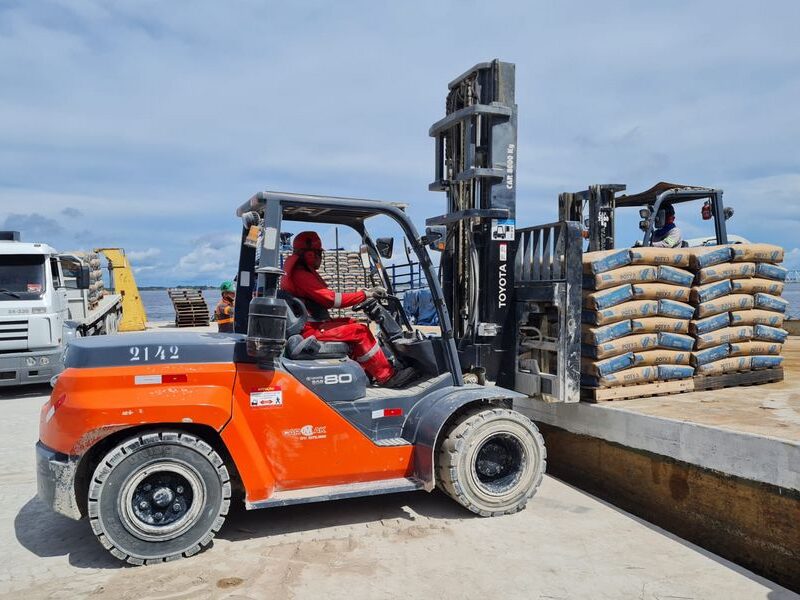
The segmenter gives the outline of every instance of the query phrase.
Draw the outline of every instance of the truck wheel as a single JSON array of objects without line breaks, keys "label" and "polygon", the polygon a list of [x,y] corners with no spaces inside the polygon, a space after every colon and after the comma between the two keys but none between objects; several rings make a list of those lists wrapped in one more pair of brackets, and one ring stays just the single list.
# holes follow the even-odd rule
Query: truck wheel
[{"label": "truck wheel", "polygon": [[540,485],[545,471],[546,451],[542,437],[532,420],[515,411],[501,408],[486,408],[476,412],[469,413],[454,425],[442,442],[437,457],[437,478],[440,489],[471,511],[482,516],[491,516],[514,513],[522,510]]},{"label": "truck wheel", "polygon": [[206,547],[223,524],[230,504],[231,488],[229,473],[221,457],[210,445],[194,436],[176,431],[162,431],[146,433],[126,440],[107,454],[95,470],[88,492],[88,512],[92,529],[99,540],[115,557],[133,564],[154,563],[191,556]]},{"label": "truck wheel", "polygon": [[104,321],[104,326],[105,334],[108,335],[117,333],[118,329],[118,317],[117,313],[110,313],[105,316]]}]

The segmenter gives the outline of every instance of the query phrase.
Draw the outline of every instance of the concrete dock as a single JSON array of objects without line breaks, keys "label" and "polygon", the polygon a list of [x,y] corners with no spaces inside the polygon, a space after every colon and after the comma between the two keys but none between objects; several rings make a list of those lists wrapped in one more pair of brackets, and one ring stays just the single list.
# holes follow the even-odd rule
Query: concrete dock
[{"label": "concrete dock", "polygon": [[790,337],[784,349],[784,381],[774,383],[593,404],[583,403],[563,405],[533,401],[520,408],[540,425],[548,448],[548,472],[576,486],[724,556],[794,588],[800,589],[800,464],[800,338]]}]

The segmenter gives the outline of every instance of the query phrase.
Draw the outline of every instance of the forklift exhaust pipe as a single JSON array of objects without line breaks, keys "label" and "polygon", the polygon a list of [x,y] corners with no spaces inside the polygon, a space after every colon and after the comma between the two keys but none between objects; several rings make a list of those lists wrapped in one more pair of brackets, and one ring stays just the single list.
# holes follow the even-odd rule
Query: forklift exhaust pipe
[{"label": "forklift exhaust pipe", "polygon": [[259,366],[270,369],[275,358],[281,355],[286,342],[286,328],[288,307],[283,299],[272,297],[256,297],[251,300],[249,307],[247,336],[246,341],[247,352],[250,357],[257,359]]}]

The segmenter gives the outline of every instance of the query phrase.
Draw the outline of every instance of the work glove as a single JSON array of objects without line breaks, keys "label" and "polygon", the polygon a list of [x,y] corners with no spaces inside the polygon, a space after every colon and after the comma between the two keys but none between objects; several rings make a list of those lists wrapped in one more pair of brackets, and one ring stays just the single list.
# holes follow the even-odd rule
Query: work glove
[{"label": "work glove", "polygon": [[387,291],[384,287],[380,286],[375,286],[364,290],[368,297],[376,298],[387,297]]}]

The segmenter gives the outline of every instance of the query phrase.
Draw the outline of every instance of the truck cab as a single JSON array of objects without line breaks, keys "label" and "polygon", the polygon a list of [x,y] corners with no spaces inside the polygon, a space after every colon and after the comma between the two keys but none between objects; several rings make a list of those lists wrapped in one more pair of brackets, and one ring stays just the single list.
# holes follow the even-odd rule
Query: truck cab
[{"label": "truck cab", "polygon": [[47,244],[22,242],[18,232],[0,232],[0,386],[45,383],[63,370],[62,351],[67,342],[73,338],[114,332],[121,313],[121,297],[114,295],[104,295],[101,289],[89,289],[100,284],[91,282],[91,261],[95,262],[95,280],[100,272],[98,259],[89,260],[79,254],[61,254]]},{"label": "truck cab", "polygon": [[0,386],[46,382],[61,369],[60,352],[65,335],[64,324],[68,317],[68,302],[55,250],[46,244],[19,242],[19,236],[11,234],[0,242],[0,351]]}]

